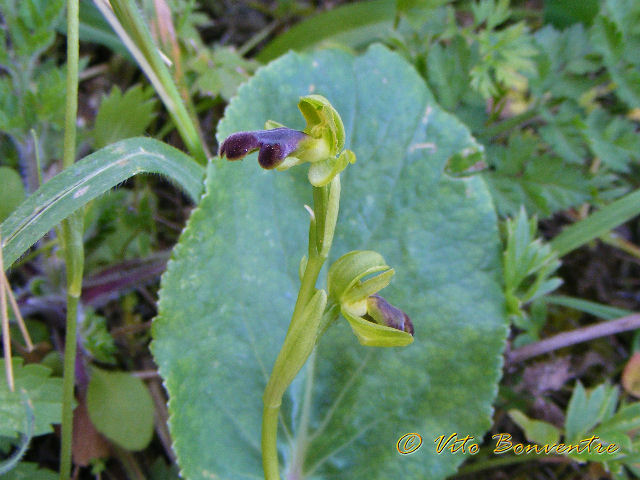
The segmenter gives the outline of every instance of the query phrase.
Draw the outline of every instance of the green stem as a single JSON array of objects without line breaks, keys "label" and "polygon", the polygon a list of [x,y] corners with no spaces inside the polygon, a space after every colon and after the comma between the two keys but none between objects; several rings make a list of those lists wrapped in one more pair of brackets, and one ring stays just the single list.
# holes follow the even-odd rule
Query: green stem
[{"label": "green stem", "polygon": [[263,468],[266,480],[279,479],[279,469],[277,447],[277,432],[279,412],[279,406],[269,406],[265,404],[263,411],[262,430],[261,446],[262,450]]},{"label": "green stem", "polygon": [[304,458],[309,441],[308,429],[310,417],[315,368],[315,349],[310,356],[307,376],[306,378],[305,389],[302,408],[300,419],[300,424],[299,433],[297,436],[294,448],[293,458],[290,477],[293,479],[299,479],[303,476]]},{"label": "green stem", "polygon": [[67,295],[67,323],[65,340],[64,363],[63,393],[61,439],[60,480],[69,480],[71,471],[71,451],[72,437],[73,413],[75,374],[75,356],[76,350],[75,346],[77,339],[77,322],[71,320],[77,317],[78,298]]},{"label": "green stem", "polygon": [[[339,175],[332,180],[331,187],[314,187],[314,215],[310,221],[308,260],[305,268],[291,322],[281,350],[278,355],[264,393],[263,400],[264,404],[262,430],[262,445],[263,467],[266,480],[280,480],[277,447],[277,435],[279,411],[284,393],[312,353],[321,331],[326,303],[326,294],[315,289],[317,278],[329,253],[329,249],[332,242],[338,212],[340,188]],[[302,466],[304,452],[297,451],[296,462]],[[304,440],[297,439],[296,446]]]},{"label": "green stem", "polygon": [[[63,389],[60,468],[60,480],[69,480],[71,471],[71,456],[76,353],[78,304],[81,292],[84,261],[84,253],[82,240],[83,226],[83,211],[77,211],[62,222],[62,242],[65,260],[67,277],[67,305]],[[79,0],[67,0],[67,69],[65,122],[63,164],[64,169],[71,166],[75,161],[78,78],[79,39],[78,35],[79,21]]]},{"label": "green stem", "polygon": [[76,124],[77,106],[78,80],[79,42],[78,32],[79,22],[78,18],[79,12],[78,0],[68,0],[67,5],[67,20],[68,24],[67,35],[67,66],[66,89],[65,119],[63,164],[63,168],[67,168],[73,164],[75,160]]},{"label": "green stem", "polygon": [[[262,431],[262,446],[263,466],[266,480],[280,480],[277,449],[277,432],[279,413],[282,397],[295,375],[304,364],[307,358],[300,359],[295,366],[288,360],[296,355],[285,348],[293,340],[292,332],[297,332],[303,329],[307,319],[302,313],[314,290],[317,278],[324,262],[321,257],[315,256],[310,258],[307,264],[289,329],[282,348],[277,358],[270,378],[265,389],[263,400],[264,404]],[[316,332],[313,328],[307,332],[315,337]],[[298,342],[301,346],[304,342]]]}]

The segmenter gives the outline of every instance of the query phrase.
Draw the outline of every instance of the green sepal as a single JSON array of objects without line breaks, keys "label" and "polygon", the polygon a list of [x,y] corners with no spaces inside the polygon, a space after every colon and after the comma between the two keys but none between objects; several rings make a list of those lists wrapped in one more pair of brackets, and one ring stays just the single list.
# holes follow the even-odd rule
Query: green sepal
[{"label": "green sepal", "polygon": [[353,315],[347,309],[342,308],[341,313],[346,318],[350,325],[360,344],[364,346],[385,347],[397,347],[406,346],[412,343],[414,339],[412,335],[404,331],[369,321],[361,317]]},{"label": "green sepal", "polygon": [[317,187],[325,186],[350,163],[355,163],[355,154],[349,150],[342,152],[346,137],[343,123],[340,116],[327,99],[320,95],[309,95],[300,98],[298,106],[307,123],[303,131],[309,138],[301,142],[294,155],[302,161],[311,163],[308,174],[308,178],[311,184]]},{"label": "green sepal", "polygon": [[344,146],[346,136],[344,126],[341,117],[326,98],[320,95],[309,95],[300,98],[298,107],[307,122],[307,124],[303,132],[316,139],[324,139],[327,143],[329,147],[329,152],[331,156],[335,156],[341,151]]},{"label": "green sepal", "polygon": [[[337,303],[342,304],[346,296],[353,287],[359,284],[360,280],[366,276],[380,272],[392,270],[385,262],[384,257],[375,251],[357,250],[348,253],[342,256],[331,265],[328,274],[328,287],[329,297]],[[375,277],[363,283],[374,281]],[[389,282],[388,281],[380,288],[384,288]],[[357,288],[364,288],[364,286],[360,286]]]}]

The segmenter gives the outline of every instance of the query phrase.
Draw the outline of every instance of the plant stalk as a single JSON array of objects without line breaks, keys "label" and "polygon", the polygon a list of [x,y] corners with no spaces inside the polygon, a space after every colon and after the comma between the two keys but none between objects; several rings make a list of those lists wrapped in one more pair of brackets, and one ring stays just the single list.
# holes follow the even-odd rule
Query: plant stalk
[{"label": "plant stalk", "polygon": [[[84,261],[84,253],[82,240],[83,228],[83,211],[79,210],[62,222],[62,242],[66,266],[67,286],[66,334],[65,341],[61,441],[60,468],[60,480],[69,480],[71,472],[71,458],[76,349],[77,335],[77,318],[78,304],[81,292]],[[67,0],[67,72],[63,167],[68,168],[75,162],[78,79],[79,39],[79,0]]]},{"label": "plant stalk", "polygon": [[[295,376],[304,365],[313,351],[318,338],[322,331],[323,315],[326,304],[326,294],[317,291],[315,287],[318,276],[328,255],[333,238],[339,206],[340,183],[339,176],[336,176],[329,187],[314,187],[314,214],[311,219],[309,234],[309,257],[305,268],[291,322],[281,350],[277,358],[263,396],[262,451],[265,480],[280,480],[277,445],[277,433],[280,407],[283,396]],[[320,299],[316,305],[321,305],[322,311],[307,307],[324,294],[324,302]]]},{"label": "plant stalk", "polygon": [[[262,445],[263,467],[265,475],[265,480],[280,480],[277,447],[277,432],[280,408],[283,395],[290,383],[288,372],[297,367],[298,371],[304,365],[306,358],[298,365],[291,365],[285,356],[285,347],[292,332],[297,331],[306,323],[307,317],[302,315],[304,307],[311,297],[315,288],[316,281],[324,262],[322,258],[316,256],[309,259],[306,267],[298,297],[288,332],[266,388],[263,399],[264,405],[262,431]],[[308,329],[309,334],[315,337],[316,333],[315,329]]]}]

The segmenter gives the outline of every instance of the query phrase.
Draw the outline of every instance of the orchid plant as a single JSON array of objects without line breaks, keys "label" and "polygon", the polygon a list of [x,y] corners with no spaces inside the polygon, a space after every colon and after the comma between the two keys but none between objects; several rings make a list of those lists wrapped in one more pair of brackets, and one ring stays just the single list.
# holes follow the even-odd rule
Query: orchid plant
[{"label": "orchid plant", "polygon": [[220,155],[230,160],[239,160],[258,149],[258,162],[265,169],[285,170],[304,163],[309,163],[308,177],[313,189],[314,208],[304,205],[310,215],[308,252],[301,260],[299,270],[301,283],[291,321],[282,347],[277,357],[263,396],[262,447],[263,466],[266,480],[280,479],[277,449],[277,431],[280,407],[284,393],[306,362],[323,333],[335,322],[340,314],[347,320],[360,343],[366,346],[392,347],[409,345],[413,340],[414,329],[409,316],[377,293],[388,285],[394,272],[379,253],[371,251],[352,251],[342,256],[331,265],[328,274],[328,291],[316,288],[318,276],[330,252],[338,216],[340,197],[340,173],[357,159],[352,151],[344,149],[346,139],[344,126],[340,116],[327,99],[319,95],[301,97],[298,106],[306,121],[306,127],[301,131],[291,129],[272,121],[267,121],[266,130],[235,133],[228,137],[220,146]]}]

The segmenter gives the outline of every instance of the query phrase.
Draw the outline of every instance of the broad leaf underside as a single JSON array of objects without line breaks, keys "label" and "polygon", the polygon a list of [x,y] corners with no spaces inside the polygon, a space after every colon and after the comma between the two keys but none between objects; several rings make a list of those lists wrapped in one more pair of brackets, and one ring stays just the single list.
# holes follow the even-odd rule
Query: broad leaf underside
[{"label": "broad leaf underside", "polygon": [[[464,458],[460,454],[436,453],[434,438],[455,432],[480,438],[489,425],[499,378],[506,328],[500,284],[500,250],[495,214],[488,191],[480,178],[451,179],[441,172],[449,156],[477,146],[462,123],[439,108],[418,74],[400,57],[377,45],[359,58],[341,50],[326,50],[310,54],[288,54],[262,69],[238,92],[219,127],[218,141],[239,130],[261,129],[269,118],[298,129],[305,125],[296,107],[299,96],[315,92],[326,96],[342,115],[347,133],[347,146],[357,154],[357,162],[344,172],[340,216],[330,262],[352,249],[377,249],[398,272],[383,296],[409,313],[416,328],[415,342],[407,348],[375,349],[360,346],[342,318],[322,337],[313,369],[307,366],[289,390],[281,415],[294,440],[281,428],[279,435],[282,469],[291,463],[307,376],[313,374],[310,432],[327,420],[325,430],[308,446],[304,467],[313,479],[441,478],[452,473]],[[205,196],[192,215],[163,278],[158,319],[154,323],[153,351],[170,395],[171,430],[183,475],[189,479],[262,479],[259,445],[263,387],[285,335],[299,285],[297,271],[300,258],[306,251],[308,216],[302,206],[313,202],[304,166],[283,173],[260,170],[253,155],[238,163],[215,161],[209,167]],[[413,431],[423,435],[424,445],[413,454],[401,456],[395,448],[399,436]]]}]

